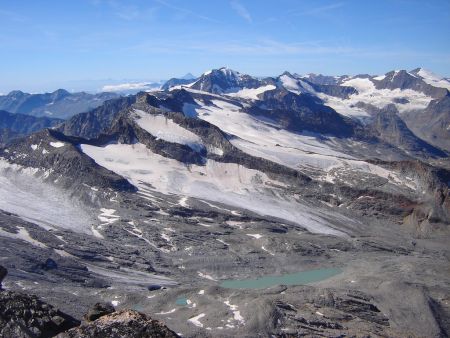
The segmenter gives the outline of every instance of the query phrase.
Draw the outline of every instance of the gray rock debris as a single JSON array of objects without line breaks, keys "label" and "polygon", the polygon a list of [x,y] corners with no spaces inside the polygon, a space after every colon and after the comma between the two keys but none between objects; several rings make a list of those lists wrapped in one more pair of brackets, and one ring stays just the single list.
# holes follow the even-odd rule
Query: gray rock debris
[{"label": "gray rock debris", "polygon": [[137,337],[142,338],[172,338],[179,337],[176,333],[172,331],[159,321],[152,319],[144,314],[131,310],[125,310],[103,316],[95,321],[81,325],[80,327],[74,328],[57,336],[59,338],[101,338],[105,337],[114,338],[133,338]]},{"label": "gray rock debris", "polygon": [[80,322],[68,315],[54,308],[50,305],[41,301],[38,297],[10,291],[0,291],[0,337],[40,337],[44,338],[48,337],[52,337],[59,333],[67,330],[79,325]]}]

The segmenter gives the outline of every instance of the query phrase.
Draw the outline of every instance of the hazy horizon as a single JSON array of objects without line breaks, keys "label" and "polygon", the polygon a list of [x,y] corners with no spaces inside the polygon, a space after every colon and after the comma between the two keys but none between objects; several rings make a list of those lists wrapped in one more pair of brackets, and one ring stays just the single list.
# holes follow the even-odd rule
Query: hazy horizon
[{"label": "hazy horizon", "polygon": [[[27,86],[20,88],[15,88],[5,91],[0,91],[0,95],[6,95],[13,91],[20,91],[33,94],[46,93],[50,93],[60,89],[66,90],[70,92],[83,92],[81,91],[92,93],[121,91],[119,90],[110,90],[105,87],[116,87],[123,86],[123,87],[135,85],[142,85],[142,90],[147,89],[147,84],[162,84],[171,78],[167,77],[166,78],[156,79],[144,79],[140,78],[136,79],[127,78],[119,79],[87,79],[62,81],[61,83],[45,85],[47,84],[40,84],[41,89],[33,89],[33,86],[29,87],[28,91]],[[268,77],[275,77],[281,75],[284,71],[277,74],[264,75],[252,74],[247,74],[249,75],[261,78]],[[333,74],[313,73],[319,75],[339,76],[343,75],[354,76],[364,73],[354,74]],[[176,78],[180,78],[189,73],[197,77],[208,71],[209,69],[201,73],[197,74],[193,74],[189,72],[174,77]],[[381,75],[394,70],[401,70],[399,69],[389,69],[384,72],[368,75]],[[216,69],[222,68],[218,66],[210,69]],[[287,69],[285,71],[296,73]],[[301,75],[310,73],[314,72],[309,72],[307,73],[302,73]],[[403,69],[409,71],[414,69]],[[238,69],[234,69],[232,70],[241,71]],[[426,68],[422,67],[414,67],[417,68]],[[432,72],[434,71],[427,69],[425,69]],[[126,91],[127,87],[123,89]]]},{"label": "hazy horizon", "polygon": [[427,3],[419,1],[385,0],[370,3],[353,0],[322,0],[311,3],[288,0],[267,3],[251,0],[226,0],[212,2],[171,0],[133,1],[107,0],[87,0],[67,2],[45,0],[37,2],[21,0],[0,5],[0,40],[6,53],[2,53],[0,93],[7,93],[12,90],[35,92],[51,91],[60,88],[91,91],[100,90],[102,86],[124,82],[157,81],[182,76],[189,72],[198,75],[209,69],[225,66],[254,76],[275,76],[286,70],[295,73],[320,73],[328,75],[382,74],[395,69],[411,69],[422,67],[443,76],[450,77],[450,46],[447,42],[450,31],[450,2],[443,0],[437,0]]}]

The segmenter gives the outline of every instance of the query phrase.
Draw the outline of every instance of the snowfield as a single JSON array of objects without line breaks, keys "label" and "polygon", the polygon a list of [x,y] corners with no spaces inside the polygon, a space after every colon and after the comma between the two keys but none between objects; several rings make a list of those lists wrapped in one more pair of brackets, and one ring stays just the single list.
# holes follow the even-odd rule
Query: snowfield
[{"label": "snowfield", "polygon": [[65,146],[65,143],[61,142],[50,142],[50,146],[54,147],[55,148],[60,148]]},{"label": "snowfield", "polygon": [[155,137],[171,143],[176,143],[188,146],[195,151],[199,152],[205,148],[199,136],[182,127],[163,115],[153,115],[140,110],[134,110],[136,117],[136,123],[143,129]]},{"label": "snowfield", "polygon": [[38,171],[30,168],[25,169],[17,165],[11,165],[7,161],[0,159],[0,209],[16,214],[25,220],[36,223],[46,229],[59,228],[69,229],[78,232],[92,234],[90,226],[94,221],[78,202],[77,203],[61,190],[49,184],[44,183],[41,178],[34,176]]},{"label": "snowfield", "polygon": [[287,90],[292,92],[296,94],[307,93],[317,94],[316,93],[316,92],[312,86],[308,83],[302,80],[285,74],[280,77],[280,80],[283,87]]},{"label": "snowfield", "polygon": [[433,86],[438,87],[445,88],[450,91],[450,81],[449,81],[438,75],[434,74],[434,73],[424,69],[420,69],[418,73],[416,74],[418,75],[427,83]]},{"label": "snowfield", "polygon": [[[355,106],[359,101],[369,104],[381,109],[390,104],[394,104],[401,113],[408,111],[415,110],[425,109],[433,98],[419,92],[409,89],[404,90],[396,89],[392,90],[388,89],[376,89],[374,84],[369,78],[353,78],[347,80],[342,83],[343,86],[348,86],[353,87],[359,92],[350,96],[349,99],[342,99],[337,97],[333,97],[322,93],[317,93],[318,96],[325,101],[325,104],[331,107],[341,114],[346,116],[355,117],[365,117],[369,116],[365,111]],[[396,103],[395,100],[401,98],[406,98],[409,102],[404,104]],[[376,79],[382,79],[381,76]]]},{"label": "snowfield", "polygon": [[326,173],[336,169],[361,172],[379,176],[387,179],[393,184],[409,186],[411,182],[407,182],[396,173],[358,159],[335,150],[336,146],[333,138],[319,139],[315,134],[300,134],[277,128],[277,125],[273,122],[251,116],[241,111],[240,107],[229,102],[218,100],[212,100],[212,105],[206,105],[197,99],[199,107],[195,108],[199,118],[203,119],[217,126],[229,134],[236,136],[230,140],[232,144],[241,150],[253,156],[263,158],[297,170],[306,169],[320,170],[324,172],[324,180],[331,182],[331,177]]},{"label": "snowfield", "polygon": [[257,88],[244,88],[234,93],[232,93],[226,94],[229,96],[242,98],[247,99],[255,100],[259,100],[258,94],[259,95],[267,91],[274,90],[276,87],[273,85],[267,85]]},{"label": "snowfield", "polygon": [[119,174],[129,180],[144,192],[150,190],[146,184],[151,184],[154,190],[166,194],[173,194],[203,199],[249,210],[256,213],[275,217],[295,223],[313,232],[338,235],[346,235],[340,231],[335,229],[326,219],[324,212],[301,204],[295,200],[286,196],[282,197],[272,188],[273,184],[278,185],[282,184],[268,178],[265,174],[256,170],[249,169],[233,163],[224,163],[208,160],[205,166],[188,166],[175,160],[164,157],[154,153],[144,145],[139,143],[134,145],[116,144],[111,144],[104,147],[99,147],[83,144],[81,148],[83,152],[92,158],[100,165]]}]

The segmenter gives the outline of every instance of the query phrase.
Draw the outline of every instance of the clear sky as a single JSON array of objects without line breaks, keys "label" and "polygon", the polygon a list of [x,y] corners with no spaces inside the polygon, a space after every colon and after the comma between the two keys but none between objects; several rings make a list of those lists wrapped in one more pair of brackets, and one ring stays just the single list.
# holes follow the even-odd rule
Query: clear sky
[{"label": "clear sky", "polygon": [[54,89],[72,83],[82,84],[89,81],[110,79],[119,80],[150,80],[165,79],[190,72],[197,75],[209,69],[227,66],[242,72],[260,76],[281,74],[284,70],[300,73],[314,72],[333,75],[365,73],[378,74],[394,69],[412,69],[420,66],[450,77],[450,0],[190,0],[0,0],[0,93],[15,89],[37,91]]}]

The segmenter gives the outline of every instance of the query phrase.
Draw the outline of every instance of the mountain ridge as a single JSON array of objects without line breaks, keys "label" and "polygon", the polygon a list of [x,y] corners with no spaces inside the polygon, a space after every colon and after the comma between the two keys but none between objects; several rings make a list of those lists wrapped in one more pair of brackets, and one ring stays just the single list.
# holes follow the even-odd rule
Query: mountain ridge
[{"label": "mountain ridge", "polygon": [[[437,140],[445,147],[449,97],[433,98],[443,92],[415,76],[393,71],[384,76],[366,75],[342,78],[304,77],[289,73],[261,79],[224,68],[202,74],[194,83],[110,99],[98,107],[72,117],[51,129],[42,129],[0,146],[0,256],[10,275],[1,286],[8,290],[35,293],[74,318],[80,318],[96,303],[101,303],[92,314],[118,307],[118,312],[71,330],[67,335],[90,334],[99,329],[108,331],[118,323],[146,324],[149,318],[124,309],[134,309],[170,324],[175,333],[187,337],[208,336],[328,336],[379,335],[392,337],[417,336],[439,337],[450,332],[445,319],[450,310],[447,303],[450,281],[447,271],[450,233],[450,163],[448,153],[432,145]],[[404,299],[415,305],[405,311]]]}]

